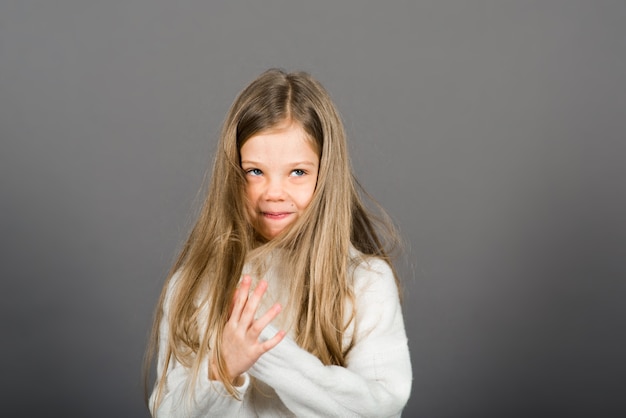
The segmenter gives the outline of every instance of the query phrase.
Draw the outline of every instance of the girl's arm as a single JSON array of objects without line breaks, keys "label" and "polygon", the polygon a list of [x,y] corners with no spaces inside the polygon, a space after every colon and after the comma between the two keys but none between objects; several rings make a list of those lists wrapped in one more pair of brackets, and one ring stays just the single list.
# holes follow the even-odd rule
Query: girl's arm
[{"label": "girl's arm", "polygon": [[[198,379],[192,396],[190,396],[188,389],[189,380],[191,379],[190,370],[174,360],[174,365],[168,369],[166,384],[161,402],[156,410],[153,405],[155,394],[154,391],[150,399],[150,407],[152,414],[155,418],[177,418],[181,417],[192,418],[210,416],[238,416],[243,403],[232,397],[221,382],[209,380],[206,373],[201,374]],[[249,385],[249,376],[245,373],[242,385],[236,388],[241,400]],[[207,371],[209,367],[206,360],[201,366],[201,370]]]},{"label": "girl's arm", "polygon": [[[163,373],[167,373],[160,404],[155,410],[154,404],[157,388],[154,389],[149,402],[151,413],[156,418],[220,416],[236,416],[242,406],[242,402],[232,397],[221,382],[209,380],[209,365],[207,359],[200,365],[200,373],[196,382],[195,389],[191,397],[189,391],[189,384],[192,377],[190,369],[171,358],[167,371],[164,370],[165,358],[169,336],[169,308],[172,290],[178,280],[176,274],[170,282],[163,308],[163,314],[159,328],[159,342],[157,366],[157,376],[159,380]],[[241,400],[249,385],[250,381],[248,374],[243,374],[241,385],[235,388]]]},{"label": "girl's arm", "polygon": [[[251,375],[272,386],[285,405],[297,416],[365,416],[386,417],[399,416],[409,397],[412,375],[406,335],[394,277],[388,265],[383,260],[375,259],[358,268],[355,274],[357,325],[354,345],[347,358],[347,367],[325,366],[317,358],[301,348],[292,340],[286,338],[272,350],[261,356],[249,371]],[[275,330],[268,325],[261,337],[274,335]]]}]

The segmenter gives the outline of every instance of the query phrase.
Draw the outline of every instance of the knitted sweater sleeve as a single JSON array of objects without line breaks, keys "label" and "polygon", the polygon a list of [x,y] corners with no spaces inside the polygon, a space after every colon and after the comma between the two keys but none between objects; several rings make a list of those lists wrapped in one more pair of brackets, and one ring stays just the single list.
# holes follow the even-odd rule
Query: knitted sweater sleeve
[{"label": "knitted sweater sleeve", "polygon": [[[239,416],[243,403],[230,395],[221,382],[209,380],[208,375],[209,365],[206,359],[201,363],[199,375],[192,394],[190,391],[191,373],[189,369],[180,363],[174,358],[170,359],[170,363],[166,371],[164,370],[166,359],[167,345],[169,337],[168,315],[169,307],[169,298],[172,288],[176,282],[176,275],[171,280],[164,304],[162,317],[159,330],[159,344],[157,364],[157,373],[159,377],[166,372],[166,379],[161,401],[155,409],[156,387],[150,398],[149,404],[152,415],[156,418],[192,418],[210,416]],[[250,385],[250,378],[248,374],[243,374],[244,380],[240,387],[235,387],[241,400]]]},{"label": "knitted sweater sleeve", "polygon": [[[356,319],[355,344],[348,355],[346,367],[323,365],[318,358],[299,347],[293,340],[286,338],[273,349],[264,354],[249,371],[251,375],[265,382],[273,388],[286,406],[297,416],[355,416],[398,417],[409,398],[412,376],[407,340],[396,284],[390,268],[383,260],[374,259],[360,266],[355,271]],[[261,339],[271,337],[276,331],[269,325],[262,334]]]}]

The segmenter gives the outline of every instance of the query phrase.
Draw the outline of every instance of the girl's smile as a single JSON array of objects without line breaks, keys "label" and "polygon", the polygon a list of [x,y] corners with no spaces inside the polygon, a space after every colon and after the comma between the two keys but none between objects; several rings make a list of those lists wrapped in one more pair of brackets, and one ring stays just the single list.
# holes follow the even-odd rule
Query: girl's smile
[{"label": "girl's smile", "polygon": [[277,219],[275,220],[283,219],[292,213],[290,212],[280,212],[276,213],[268,212],[262,212],[262,215],[270,219]]},{"label": "girl's smile", "polygon": [[316,185],[319,166],[319,157],[310,140],[300,124],[287,121],[268,131],[262,132],[249,138],[240,149],[241,166],[246,176],[246,193],[249,216],[257,232],[267,239],[272,239],[292,224],[303,212],[311,201]]}]

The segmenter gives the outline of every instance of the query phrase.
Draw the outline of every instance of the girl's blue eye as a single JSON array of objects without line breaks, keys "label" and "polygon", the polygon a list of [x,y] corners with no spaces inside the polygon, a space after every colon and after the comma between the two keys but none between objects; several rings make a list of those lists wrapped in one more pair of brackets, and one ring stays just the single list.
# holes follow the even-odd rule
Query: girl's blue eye
[{"label": "girl's blue eye", "polygon": [[262,171],[259,169],[254,168],[254,169],[247,170],[247,173],[252,175],[254,176],[258,176],[262,175]]},{"label": "girl's blue eye", "polygon": [[298,169],[296,169],[292,171],[293,175],[298,176],[302,176],[306,174],[304,170]]}]

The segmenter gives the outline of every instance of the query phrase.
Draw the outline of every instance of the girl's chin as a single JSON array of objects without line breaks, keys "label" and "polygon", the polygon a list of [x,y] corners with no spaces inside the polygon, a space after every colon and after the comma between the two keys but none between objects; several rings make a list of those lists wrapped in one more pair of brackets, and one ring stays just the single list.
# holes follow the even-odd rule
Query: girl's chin
[{"label": "girl's chin", "polygon": [[269,241],[270,240],[271,240],[280,234],[284,229],[280,229],[282,230],[267,230],[259,231],[262,236]]},{"label": "girl's chin", "polygon": [[271,240],[279,235],[288,228],[290,224],[279,227],[275,226],[271,227],[266,226],[268,225],[263,225],[262,227],[257,229],[257,231],[261,236],[267,240]]},{"label": "girl's chin", "polygon": [[265,238],[269,240],[273,239],[280,234],[285,230],[292,224],[295,219],[292,214],[288,214],[285,216],[275,217],[265,216],[259,220],[259,222],[257,231]]}]

